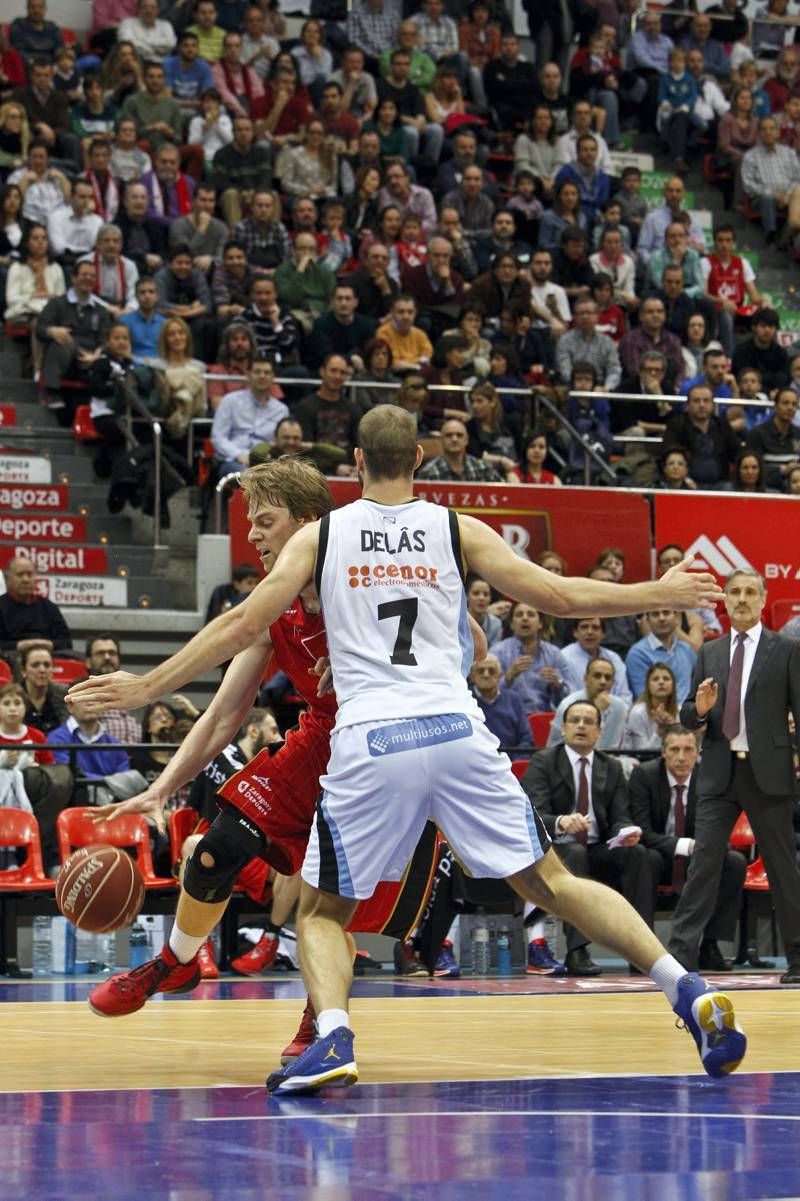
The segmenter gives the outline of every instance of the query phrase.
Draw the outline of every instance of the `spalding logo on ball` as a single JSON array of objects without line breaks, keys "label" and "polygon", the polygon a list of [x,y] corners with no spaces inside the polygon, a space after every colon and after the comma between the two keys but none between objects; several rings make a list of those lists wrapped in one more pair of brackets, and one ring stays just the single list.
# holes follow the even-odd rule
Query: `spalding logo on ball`
[{"label": "spalding logo on ball", "polygon": [[132,924],[140,912],[144,903],[145,889],[140,871],[132,857],[124,849],[105,845],[78,848],[63,864],[56,883],[56,902],[62,914],[82,930],[94,933],[109,933]]}]

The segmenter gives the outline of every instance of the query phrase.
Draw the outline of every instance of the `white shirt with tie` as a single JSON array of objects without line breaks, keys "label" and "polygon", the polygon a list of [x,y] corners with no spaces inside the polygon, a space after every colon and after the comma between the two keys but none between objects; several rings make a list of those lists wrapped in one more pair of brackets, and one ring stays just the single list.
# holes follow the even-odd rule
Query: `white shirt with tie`
[{"label": "white shirt with tie", "polygon": [[[675,837],[675,810],[677,795],[676,790],[679,786],[683,788],[683,795],[684,815],[688,806],[688,795],[691,775],[682,786],[668,770],[666,774],[670,791],[670,809],[666,825],[665,834]],[[688,837],[681,837],[677,839],[674,855],[690,857],[692,848],[692,839]]]},{"label": "white shirt with tie", "polygon": [[[752,668],[763,626],[760,621],[744,632],[744,649],[740,695],[739,728],[737,735],[730,743],[730,750],[735,751],[749,752],[749,745],[747,735],[745,716],[745,700]],[[730,653],[729,658],[729,671],[732,664],[736,648],[737,632],[731,629]]]},{"label": "white shirt with tie", "polygon": [[[573,812],[577,812],[580,783],[581,765],[581,760],[586,759],[586,772],[588,787],[588,811],[587,815],[590,825],[587,834],[587,844],[597,843],[599,839],[599,830],[593,806],[591,784],[594,750],[584,755],[565,745],[564,749],[568,757],[572,769],[575,804]],[[556,834],[559,841],[566,842],[577,842],[575,835],[558,831],[558,818],[556,824]]]}]

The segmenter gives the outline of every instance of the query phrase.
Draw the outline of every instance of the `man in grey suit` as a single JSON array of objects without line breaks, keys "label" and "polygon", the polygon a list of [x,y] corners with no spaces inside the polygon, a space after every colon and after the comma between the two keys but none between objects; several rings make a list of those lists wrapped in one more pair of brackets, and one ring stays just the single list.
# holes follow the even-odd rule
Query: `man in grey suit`
[{"label": "man in grey suit", "polygon": [[702,645],[694,673],[691,694],[681,707],[681,723],[689,729],[704,729],[703,752],[699,773],[694,849],[686,882],[675,913],[669,949],[690,971],[697,966],[699,943],[714,910],[730,832],[742,808],[747,814],[768,874],[774,906],[789,965],[780,983],[800,985],[800,870],[795,856],[792,817],[795,784],[792,739],[787,714],[792,711],[796,731],[800,726],[800,645],[763,627],[761,618],[766,598],[765,583],[755,571],[736,570],[725,583],[725,604],[731,623],[731,634]]},{"label": "man in grey suit", "polygon": [[[521,781],[553,841],[555,851],[574,875],[598,879],[617,888],[652,929],[655,892],[652,861],[636,833],[626,837],[625,844],[611,849],[607,844],[623,827],[631,825],[626,781],[619,761],[595,749],[601,731],[600,714],[595,704],[587,700],[575,700],[563,714],[564,744],[536,753]],[[590,940],[579,930],[565,922],[567,941],[566,971],[568,975],[587,976],[600,974],[586,949]]]},{"label": "man in grey suit", "polygon": [[[642,828],[641,841],[651,855],[657,856],[654,867],[656,885],[669,885],[677,898],[682,893],[690,860],[695,848],[695,823],[697,806],[698,747],[696,734],[675,724],[663,734],[661,758],[635,766],[629,780],[630,807],[633,821]],[[730,964],[722,955],[717,940],[733,941],[741,903],[742,887],[746,870],[746,860],[740,852],[728,849],[724,858],[720,885],[713,914],[703,933],[699,954],[700,969],[717,972],[730,970]]]}]

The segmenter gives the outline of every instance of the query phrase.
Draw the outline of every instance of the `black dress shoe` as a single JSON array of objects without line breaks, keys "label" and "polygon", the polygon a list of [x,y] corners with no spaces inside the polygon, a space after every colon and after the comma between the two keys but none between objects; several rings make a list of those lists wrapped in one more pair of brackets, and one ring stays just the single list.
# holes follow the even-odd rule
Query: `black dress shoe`
[{"label": "black dress shoe", "polygon": [[565,961],[565,970],[567,975],[579,977],[594,977],[602,974],[602,969],[593,962],[585,946],[568,952]]},{"label": "black dress shoe", "polygon": [[731,965],[723,956],[716,941],[710,940],[702,942],[699,952],[699,967],[701,971],[722,972],[727,972],[731,970]]},{"label": "black dress shoe", "polygon": [[790,959],[787,966],[787,970],[780,978],[780,984],[796,985],[800,985],[800,959]]}]

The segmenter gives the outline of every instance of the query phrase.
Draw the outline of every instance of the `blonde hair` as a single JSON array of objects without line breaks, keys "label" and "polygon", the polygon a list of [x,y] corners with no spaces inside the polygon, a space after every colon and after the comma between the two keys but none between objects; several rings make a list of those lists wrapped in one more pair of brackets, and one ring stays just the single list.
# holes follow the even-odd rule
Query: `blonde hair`
[{"label": "blonde hair", "polygon": [[167,340],[170,330],[176,325],[182,329],[187,339],[185,353],[187,361],[192,358],[193,352],[192,334],[189,325],[180,317],[172,316],[167,318],[160,330],[157,345],[158,355],[165,362],[169,362],[167,357],[168,351]]},{"label": "blonde hair", "polygon": [[372,480],[397,480],[411,475],[415,467],[417,448],[417,426],[415,420],[405,409],[385,404],[376,406],[361,419],[358,429],[358,445],[363,453],[365,466]]},{"label": "blonde hair", "polygon": [[490,429],[494,432],[500,429],[503,419],[503,413],[502,404],[496,390],[493,385],[487,382],[482,382],[473,386],[469,394],[470,400],[477,395],[486,398],[490,403]]},{"label": "blonde hair", "polygon": [[25,109],[18,101],[10,100],[0,106],[0,127],[4,127],[6,118],[10,110],[15,109],[21,114],[21,157],[27,159],[28,151],[31,139],[30,127]]},{"label": "blonde hair", "polygon": [[283,456],[275,460],[250,467],[240,475],[240,484],[250,511],[266,505],[285,507],[296,522],[303,518],[321,517],[330,512],[334,505],[332,494],[324,476],[311,462],[295,456]]}]

